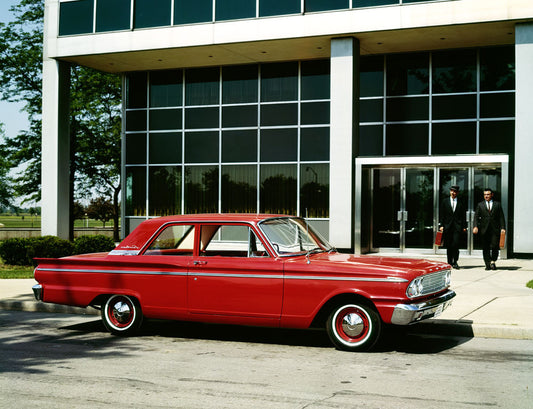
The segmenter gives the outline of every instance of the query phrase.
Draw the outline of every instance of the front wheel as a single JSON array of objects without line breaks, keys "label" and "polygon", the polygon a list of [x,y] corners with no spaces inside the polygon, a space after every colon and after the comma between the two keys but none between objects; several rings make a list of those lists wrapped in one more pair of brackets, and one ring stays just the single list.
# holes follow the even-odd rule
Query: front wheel
[{"label": "front wheel", "polygon": [[368,350],[375,344],[379,337],[381,330],[381,320],[378,313],[371,307],[363,303],[355,303],[351,304],[343,304],[333,309],[327,320],[326,325],[327,332],[330,339],[336,348],[347,351],[364,351]]},{"label": "front wheel", "polygon": [[138,302],[135,298],[124,295],[114,295],[109,297],[101,311],[102,319],[107,330],[116,335],[130,335],[136,332],[139,328],[142,322],[142,313],[141,308]]}]

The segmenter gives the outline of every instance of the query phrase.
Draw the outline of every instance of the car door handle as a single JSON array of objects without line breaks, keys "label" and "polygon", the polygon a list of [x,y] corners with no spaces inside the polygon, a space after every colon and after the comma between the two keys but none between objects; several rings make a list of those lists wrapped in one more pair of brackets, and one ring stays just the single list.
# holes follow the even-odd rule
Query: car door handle
[{"label": "car door handle", "polygon": [[207,263],[207,261],[202,261],[196,260],[192,263],[195,265],[206,265]]}]

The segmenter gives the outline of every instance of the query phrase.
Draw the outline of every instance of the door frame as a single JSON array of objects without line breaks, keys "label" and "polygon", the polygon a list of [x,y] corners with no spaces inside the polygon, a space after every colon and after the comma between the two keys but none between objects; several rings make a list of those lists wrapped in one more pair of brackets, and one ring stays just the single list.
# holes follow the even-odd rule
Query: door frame
[{"label": "door frame", "polygon": [[[362,220],[362,207],[363,167],[365,168],[374,166],[379,167],[396,167],[400,168],[417,166],[424,167],[453,167],[492,166],[496,165],[500,167],[501,171],[501,201],[506,221],[508,222],[509,182],[509,155],[504,155],[497,154],[493,155],[465,155],[443,156],[408,157],[368,157],[355,159],[354,202],[354,254],[361,254]],[[431,250],[415,249],[408,249],[399,254],[413,253],[428,254],[443,254],[436,245]],[[438,216],[435,210],[434,219],[434,235],[438,226]],[[507,258],[507,244],[500,252],[502,258]],[[471,254],[475,256],[481,256],[481,250],[473,251]],[[483,198],[474,198],[474,205],[482,199]],[[438,198],[438,192],[435,193]]]}]

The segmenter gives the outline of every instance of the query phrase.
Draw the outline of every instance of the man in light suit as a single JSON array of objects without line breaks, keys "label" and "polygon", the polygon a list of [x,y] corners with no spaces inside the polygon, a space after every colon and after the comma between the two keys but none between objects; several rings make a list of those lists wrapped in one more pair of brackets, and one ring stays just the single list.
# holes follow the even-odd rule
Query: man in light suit
[{"label": "man in light suit", "polygon": [[480,233],[483,251],[483,256],[487,270],[496,270],[495,262],[498,259],[500,234],[505,232],[505,219],[502,207],[500,202],[493,200],[493,191],[489,188],[485,188],[484,193],[484,200],[479,203],[476,208],[475,213],[473,233],[475,234]]},{"label": "man in light suit", "polygon": [[466,209],[462,203],[457,197],[459,190],[459,186],[455,185],[450,187],[450,197],[445,199],[442,203],[440,209],[440,216],[439,220],[440,230],[443,234],[443,241],[447,251],[447,261],[454,269],[459,269],[458,263],[461,234],[466,231]]}]

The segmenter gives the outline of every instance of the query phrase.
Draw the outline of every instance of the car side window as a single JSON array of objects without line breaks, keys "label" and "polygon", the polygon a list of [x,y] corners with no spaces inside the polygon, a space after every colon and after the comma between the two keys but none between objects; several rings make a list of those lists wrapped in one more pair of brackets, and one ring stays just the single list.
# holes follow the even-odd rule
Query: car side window
[{"label": "car side window", "polygon": [[194,247],[194,237],[195,225],[171,225],[162,230],[145,252],[144,255],[161,255],[184,256],[192,256]]},{"label": "car side window", "polygon": [[240,257],[269,257],[268,253],[261,242],[249,226],[239,225],[205,225],[201,227],[200,242],[200,255],[205,256]]}]

